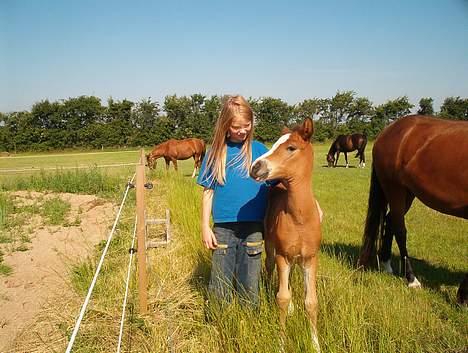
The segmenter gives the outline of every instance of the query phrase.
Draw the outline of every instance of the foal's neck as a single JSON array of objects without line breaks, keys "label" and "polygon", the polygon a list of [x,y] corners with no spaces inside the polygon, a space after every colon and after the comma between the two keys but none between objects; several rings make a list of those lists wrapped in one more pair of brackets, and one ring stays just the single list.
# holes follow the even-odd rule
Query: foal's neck
[{"label": "foal's neck", "polygon": [[308,218],[306,216],[309,212],[310,208],[313,204],[314,198],[312,191],[311,178],[311,174],[302,175],[300,178],[293,178],[289,180],[286,185],[287,191],[287,196],[288,200],[287,205],[288,210],[287,211],[298,224],[304,224]]}]

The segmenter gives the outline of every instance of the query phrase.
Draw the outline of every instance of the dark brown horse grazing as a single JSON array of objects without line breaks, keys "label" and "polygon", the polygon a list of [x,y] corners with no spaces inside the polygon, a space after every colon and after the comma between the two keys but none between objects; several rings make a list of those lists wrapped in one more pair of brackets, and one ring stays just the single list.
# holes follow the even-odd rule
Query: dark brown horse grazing
[{"label": "dark brown horse grazing", "polygon": [[[359,167],[365,167],[365,158],[364,151],[367,143],[367,139],[366,135],[357,133],[350,135],[339,135],[332,144],[327,155],[327,161],[329,167],[333,166],[336,167],[339,158],[340,152],[344,152],[346,163],[346,169],[349,166],[347,156],[347,152],[358,151],[355,158],[360,157]],[[336,153],[336,159],[334,158]]]},{"label": "dark brown horse grazing", "polygon": [[250,176],[256,180],[278,180],[282,182],[271,189],[269,197],[269,204],[265,221],[265,245],[267,257],[266,267],[270,280],[276,263],[279,281],[279,288],[276,298],[280,311],[280,323],[284,335],[286,318],[291,299],[291,291],[288,283],[291,266],[296,262],[300,264],[304,272],[305,300],[305,306],[310,323],[313,347],[319,352],[319,345],[317,333],[317,317],[318,301],[316,291],[316,278],[321,235],[319,209],[311,187],[311,177],[313,166],[313,149],[310,141],[313,131],[313,123],[311,119],[306,119],[302,125],[294,131],[283,135],[273,146],[271,150],[253,162],[250,171]]},{"label": "dark brown horse grazing", "polygon": [[366,267],[376,259],[377,240],[380,240],[379,259],[387,271],[392,272],[390,264],[392,238],[395,235],[406,277],[411,288],[421,286],[413,272],[406,247],[407,234],[404,217],[416,197],[429,207],[442,213],[468,219],[468,122],[444,120],[426,116],[414,115],[404,117],[396,121],[383,130],[376,140],[373,149],[373,163],[367,216],[359,264]]},{"label": "dark brown horse grazing", "polygon": [[195,164],[192,176],[193,178],[195,176],[196,170],[200,168],[206,150],[205,143],[203,140],[195,138],[188,138],[190,139],[179,140],[171,139],[155,146],[152,151],[146,155],[148,167],[152,169],[156,168],[156,160],[161,157],[165,158],[166,166],[166,170],[168,170],[170,162],[172,162],[176,171],[178,170],[177,164],[177,160],[185,160],[193,157]]}]

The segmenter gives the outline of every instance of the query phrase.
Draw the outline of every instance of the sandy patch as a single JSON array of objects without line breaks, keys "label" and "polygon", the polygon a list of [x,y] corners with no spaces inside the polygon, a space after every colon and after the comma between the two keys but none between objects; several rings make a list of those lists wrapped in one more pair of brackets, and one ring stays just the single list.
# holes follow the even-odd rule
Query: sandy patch
[{"label": "sandy patch", "polygon": [[71,292],[68,286],[68,275],[72,264],[92,253],[94,246],[102,240],[107,238],[110,227],[116,212],[115,206],[92,195],[58,194],[45,194],[34,192],[17,192],[9,195],[14,195],[16,202],[25,205],[31,204],[36,199],[45,199],[58,196],[63,200],[69,202],[71,206],[69,218],[71,226],[64,227],[43,225],[40,218],[32,217],[23,227],[34,227],[35,231],[30,235],[31,241],[28,245],[29,250],[23,251],[5,252],[4,263],[12,267],[13,273],[8,276],[0,276],[0,352],[5,352],[22,330],[32,324],[37,318],[44,304],[58,293],[65,295]]}]

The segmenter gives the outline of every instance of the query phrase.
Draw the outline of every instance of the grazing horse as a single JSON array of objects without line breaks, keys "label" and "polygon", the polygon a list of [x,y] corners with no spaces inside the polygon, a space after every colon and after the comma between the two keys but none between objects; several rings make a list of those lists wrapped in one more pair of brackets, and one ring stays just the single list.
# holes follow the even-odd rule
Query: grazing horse
[{"label": "grazing horse", "polygon": [[156,166],[156,160],[161,157],[165,158],[166,166],[166,170],[168,170],[171,160],[176,171],[178,171],[177,160],[185,160],[193,157],[195,164],[192,176],[193,178],[195,176],[196,170],[200,168],[206,149],[204,140],[193,138],[188,139],[180,140],[170,139],[158,145],[156,145],[150,153],[146,155],[147,160],[147,164],[150,169],[154,169]]},{"label": "grazing horse", "polygon": [[280,311],[280,324],[284,336],[286,317],[292,294],[289,285],[289,276],[292,265],[296,262],[301,265],[304,275],[305,297],[305,307],[310,322],[312,343],[318,352],[320,348],[317,333],[317,319],[318,301],[316,291],[316,278],[321,235],[319,209],[311,187],[311,177],[313,166],[313,150],[310,140],[313,133],[313,123],[312,119],[306,119],[302,125],[291,132],[284,135],[275,143],[270,151],[256,159],[251,166],[250,175],[256,180],[278,180],[282,182],[271,188],[269,196],[269,203],[265,220],[265,247],[267,256],[266,265],[268,276],[270,282],[276,261],[279,283],[279,288],[276,298]]},{"label": "grazing horse", "polygon": [[[349,166],[347,156],[347,152],[358,151],[355,158],[360,157],[359,167],[365,167],[365,158],[364,151],[367,143],[367,139],[366,135],[357,133],[350,135],[339,135],[332,144],[327,155],[328,167],[336,167],[339,158],[340,152],[344,152],[346,163],[346,169]],[[336,159],[334,158],[336,153]]]},{"label": "grazing horse", "polygon": [[406,247],[407,232],[404,217],[416,197],[427,206],[442,213],[468,219],[468,122],[445,120],[419,115],[413,115],[400,118],[383,130],[376,140],[373,149],[373,162],[367,216],[362,246],[359,261],[360,265],[366,267],[376,259],[377,240],[380,244],[378,252],[380,262],[388,272],[393,272],[390,264],[392,240],[394,234],[398,245],[405,275],[410,287],[419,287],[420,283],[414,275]]}]

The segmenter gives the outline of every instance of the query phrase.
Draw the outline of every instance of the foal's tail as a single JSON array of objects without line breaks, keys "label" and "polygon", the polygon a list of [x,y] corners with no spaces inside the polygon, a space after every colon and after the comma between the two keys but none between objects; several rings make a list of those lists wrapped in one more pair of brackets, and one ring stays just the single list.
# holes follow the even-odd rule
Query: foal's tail
[{"label": "foal's tail", "polygon": [[368,208],[362,245],[358,262],[358,266],[361,266],[365,268],[369,267],[373,263],[371,263],[376,257],[377,241],[383,236],[384,222],[387,205],[387,201],[384,193],[376,174],[374,166],[373,165],[372,170],[368,203]]}]

